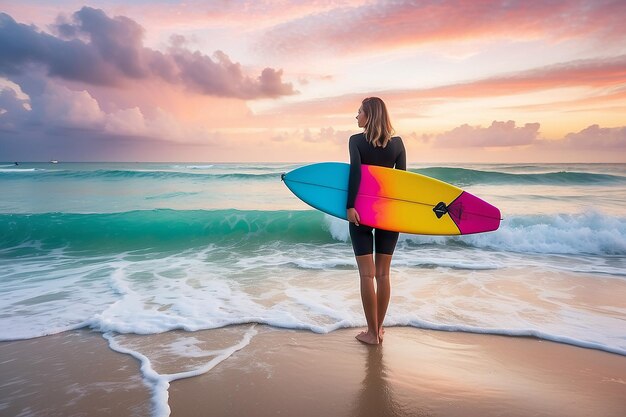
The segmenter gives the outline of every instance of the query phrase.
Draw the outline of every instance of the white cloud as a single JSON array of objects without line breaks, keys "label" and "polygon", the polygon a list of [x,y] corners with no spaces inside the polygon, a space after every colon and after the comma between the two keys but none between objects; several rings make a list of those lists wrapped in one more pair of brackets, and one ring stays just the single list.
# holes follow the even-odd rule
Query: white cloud
[{"label": "white cloud", "polygon": [[111,133],[125,135],[142,136],[146,134],[146,126],[144,117],[141,111],[138,107],[119,110],[107,115],[105,126],[105,131]]},{"label": "white cloud", "polygon": [[98,102],[86,91],[75,91],[56,83],[49,82],[44,92],[38,99],[40,105],[41,117],[41,121],[48,125],[60,127],[83,128],[96,128],[101,127],[105,120],[106,115],[101,109]]},{"label": "white cloud", "polygon": [[[97,99],[85,90],[73,90],[60,83],[48,81],[41,95],[30,97],[30,104],[24,99],[17,98],[22,94],[8,86],[0,90],[0,128],[7,130],[19,130],[24,126],[42,126],[58,128],[83,129],[112,134],[118,136],[129,136],[150,138],[173,142],[196,143],[206,143],[215,139],[216,134],[204,125],[180,121],[174,116],[161,108],[135,107],[118,109],[110,112],[104,111]],[[29,104],[28,109],[23,104]]]},{"label": "white cloud", "polygon": [[12,85],[3,85],[0,82],[0,130],[9,131],[19,131],[26,120],[28,119],[31,108],[29,101],[29,97],[24,95],[18,85],[16,90]]},{"label": "white cloud", "polygon": [[3,77],[0,77],[0,91],[7,89],[14,90],[17,99],[27,101],[31,98],[26,94],[24,93],[19,85]]}]

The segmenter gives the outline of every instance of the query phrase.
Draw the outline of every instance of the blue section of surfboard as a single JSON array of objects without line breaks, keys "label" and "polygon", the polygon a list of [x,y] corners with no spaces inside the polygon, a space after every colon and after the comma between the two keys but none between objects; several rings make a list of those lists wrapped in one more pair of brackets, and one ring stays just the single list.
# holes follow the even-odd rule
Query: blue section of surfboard
[{"label": "blue section of surfboard", "polygon": [[326,162],[308,165],[301,167],[283,175],[282,178],[288,188],[303,201],[313,207],[324,212],[339,218],[346,219],[347,192],[347,188],[349,176],[349,165],[345,163],[331,162]]}]

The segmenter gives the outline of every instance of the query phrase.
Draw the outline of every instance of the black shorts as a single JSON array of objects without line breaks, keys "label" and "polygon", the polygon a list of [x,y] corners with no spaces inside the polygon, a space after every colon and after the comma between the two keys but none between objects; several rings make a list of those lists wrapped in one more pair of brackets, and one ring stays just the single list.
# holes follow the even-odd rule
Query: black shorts
[{"label": "black shorts", "polygon": [[355,256],[359,256],[371,254],[374,252],[374,242],[376,253],[392,255],[398,240],[399,233],[380,229],[375,229],[371,227],[361,225],[357,227],[354,223],[350,223],[349,226],[350,235]]}]

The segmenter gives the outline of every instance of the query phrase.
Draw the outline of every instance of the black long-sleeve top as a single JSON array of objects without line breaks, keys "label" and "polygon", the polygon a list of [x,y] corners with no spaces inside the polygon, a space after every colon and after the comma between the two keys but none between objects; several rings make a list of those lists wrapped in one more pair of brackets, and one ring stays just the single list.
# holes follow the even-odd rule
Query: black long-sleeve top
[{"label": "black long-sleeve top", "polygon": [[363,132],[351,136],[349,142],[350,168],[348,188],[348,193],[347,208],[353,208],[354,206],[361,179],[361,164],[374,165],[397,169],[406,170],[406,152],[401,137],[394,137],[390,139],[385,148],[380,147],[376,147],[368,142]]}]

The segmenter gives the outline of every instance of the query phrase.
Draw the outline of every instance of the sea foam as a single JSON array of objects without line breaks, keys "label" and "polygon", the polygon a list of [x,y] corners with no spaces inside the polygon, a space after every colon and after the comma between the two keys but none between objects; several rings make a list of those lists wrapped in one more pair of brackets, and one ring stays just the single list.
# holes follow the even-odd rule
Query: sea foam
[{"label": "sea foam", "polygon": [[[561,254],[626,255],[626,219],[591,211],[578,214],[562,214],[515,216],[505,217],[497,231],[482,234],[458,236],[430,236],[402,234],[400,240],[420,245],[436,244],[441,245],[457,245],[507,252]],[[325,224],[334,239],[347,242],[350,238],[347,222],[326,215]]]},{"label": "sea foam", "polygon": [[168,374],[159,374],[154,368],[150,359],[145,355],[137,351],[125,347],[116,340],[114,334],[108,332],[103,334],[103,337],[108,340],[110,348],[120,353],[127,354],[137,359],[141,364],[140,368],[143,378],[153,391],[153,417],[166,417],[170,415],[171,411],[169,404],[169,394],[168,389],[172,381],[198,376],[208,372],[227,359],[235,353],[248,345],[257,332],[253,325],[245,333],[240,341],[236,344],[216,352],[204,352],[214,356],[211,360],[200,366],[192,370]]}]

